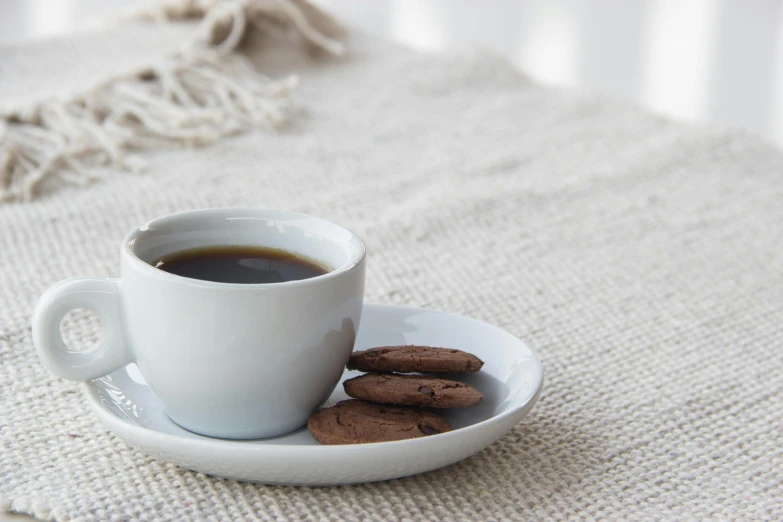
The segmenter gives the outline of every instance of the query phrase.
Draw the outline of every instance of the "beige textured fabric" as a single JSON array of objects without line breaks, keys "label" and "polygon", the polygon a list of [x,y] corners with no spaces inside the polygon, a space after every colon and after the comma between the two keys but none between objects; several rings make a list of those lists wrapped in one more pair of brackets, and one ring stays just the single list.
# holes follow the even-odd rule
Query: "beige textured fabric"
[{"label": "beige textured fabric", "polygon": [[[279,127],[287,118],[290,92],[297,84],[295,75],[272,82],[253,68],[244,57],[245,43],[274,35],[281,44],[287,34],[313,53],[344,54],[344,44],[336,39],[344,32],[332,18],[304,0],[244,0],[240,3],[220,0],[165,0],[139,10],[137,16],[157,20],[167,28],[158,32],[153,23],[143,30],[119,28],[106,49],[114,47],[115,53],[100,52],[96,60],[84,61],[94,47],[108,44],[99,37],[78,42],[36,61],[45,73],[44,77],[29,75],[28,61],[36,62],[35,45],[31,51],[2,53],[12,72],[0,88],[5,100],[0,106],[0,202],[33,200],[41,192],[63,184],[84,186],[96,180],[98,167],[135,172],[143,169],[145,161],[129,152],[188,146],[205,146],[248,130]],[[69,62],[82,74],[78,77],[63,67]],[[255,54],[274,50],[251,47]],[[76,59],[56,60],[72,52]],[[32,77],[28,82],[10,79]],[[33,84],[33,88],[24,91],[25,83]]]},{"label": "beige textured fabric", "polygon": [[[58,520],[567,520],[783,520],[783,256],[779,255],[783,237],[783,154],[750,136],[686,128],[604,100],[580,98],[529,83],[502,61],[475,50],[428,56],[362,44],[351,58],[309,66],[294,64],[305,80],[297,96],[301,116],[281,132],[242,135],[210,149],[153,153],[145,176],[114,175],[88,188],[59,191],[32,203],[0,206],[0,507]],[[53,378],[36,362],[27,322],[37,296],[53,282],[70,275],[116,276],[119,241],[131,227],[155,216],[189,208],[255,204],[312,213],[344,223],[366,237],[369,253],[367,300],[422,306],[468,315],[506,328],[540,351],[547,379],[542,398],[531,414],[503,439],[470,459],[439,471],[384,483],[319,489],[263,486],[210,478],[146,457],[107,432],[90,414],[79,385]],[[71,338],[95,339],[95,324],[84,320]]]}]

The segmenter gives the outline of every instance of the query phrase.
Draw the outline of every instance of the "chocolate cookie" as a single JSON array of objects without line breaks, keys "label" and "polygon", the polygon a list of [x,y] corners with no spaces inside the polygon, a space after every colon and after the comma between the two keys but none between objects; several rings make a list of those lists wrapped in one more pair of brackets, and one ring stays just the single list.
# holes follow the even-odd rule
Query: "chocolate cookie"
[{"label": "chocolate cookie", "polygon": [[455,349],[408,345],[410,346],[393,346],[379,347],[353,353],[346,367],[352,370],[408,373],[417,372],[421,373],[452,372],[478,372],[484,364],[477,356]]},{"label": "chocolate cookie", "polygon": [[380,405],[357,400],[345,400],[334,406],[317,411],[309,418],[308,427],[316,440],[323,444],[352,444],[382,442],[417,438],[453,430],[451,425],[443,418],[433,413],[415,408]]},{"label": "chocolate cookie", "polygon": [[421,406],[440,408],[458,408],[475,406],[482,400],[483,396],[478,390],[468,384],[456,381],[420,375],[403,375],[370,373],[343,382],[344,388],[347,394],[354,398],[379,403]]}]

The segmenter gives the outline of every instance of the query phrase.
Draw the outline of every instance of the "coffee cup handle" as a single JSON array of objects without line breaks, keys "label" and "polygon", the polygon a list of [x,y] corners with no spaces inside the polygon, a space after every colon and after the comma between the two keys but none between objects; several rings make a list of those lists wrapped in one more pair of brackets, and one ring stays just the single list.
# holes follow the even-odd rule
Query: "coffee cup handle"
[{"label": "coffee cup handle", "polygon": [[[119,279],[70,279],[62,281],[50,288],[42,295],[35,308],[32,320],[32,331],[33,341],[40,359],[47,368],[57,375],[66,379],[81,381],[96,379],[124,366],[133,361],[132,354],[126,343],[122,318],[121,295]],[[97,314],[101,321],[102,341],[97,345],[85,351],[73,351],[67,347],[60,333],[60,323],[67,313],[78,308],[89,309]]]}]

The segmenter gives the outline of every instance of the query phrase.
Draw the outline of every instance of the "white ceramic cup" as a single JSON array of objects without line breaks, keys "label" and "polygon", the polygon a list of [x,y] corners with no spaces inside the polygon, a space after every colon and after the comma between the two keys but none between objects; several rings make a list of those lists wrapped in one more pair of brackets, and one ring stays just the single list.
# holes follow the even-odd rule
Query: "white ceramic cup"
[{"label": "white ceramic cup", "polygon": [[[362,311],[365,269],[365,247],[358,235],[329,221],[297,213],[256,209],[209,209],[176,214],[151,221],[128,234],[121,247],[121,277],[117,279],[69,279],[54,285],[39,300],[32,319],[33,340],[40,358],[50,371],[66,379],[89,380],[101,377],[134,361],[159,399],[172,420],[190,431],[213,437],[245,439],[279,436],[303,426],[312,412],[327,399],[338,382],[352,350]],[[150,265],[164,255],[190,249],[221,245],[262,246],[283,249],[314,260],[331,268],[328,273],[308,279],[268,284],[231,284],[192,279],[162,271]],[[69,311],[80,308],[92,309],[101,319],[103,342],[87,351],[69,351],[60,334],[60,322]]]}]

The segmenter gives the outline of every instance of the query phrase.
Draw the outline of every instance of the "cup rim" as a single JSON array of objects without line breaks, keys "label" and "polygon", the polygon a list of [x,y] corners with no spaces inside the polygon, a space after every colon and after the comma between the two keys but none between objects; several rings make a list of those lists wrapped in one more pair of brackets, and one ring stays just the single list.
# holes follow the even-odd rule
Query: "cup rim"
[{"label": "cup rim", "polygon": [[[353,270],[364,262],[366,255],[366,246],[362,238],[352,230],[338,223],[320,217],[298,212],[257,207],[212,207],[172,213],[158,217],[135,228],[124,238],[121,249],[121,255],[130,261],[133,267],[152,277],[177,283],[209,288],[222,289],[269,290],[295,287],[321,283],[338,277]],[[173,218],[178,218],[219,212],[235,212],[240,213],[247,212],[268,214],[270,218],[276,215],[288,218],[303,218],[319,220],[328,223],[346,231],[350,234],[349,242],[354,242],[359,248],[358,253],[354,254],[348,261],[339,267],[324,274],[305,279],[271,283],[230,283],[204,280],[191,278],[170,273],[156,268],[142,259],[132,250],[137,239],[150,229],[150,225],[157,221]]]}]

